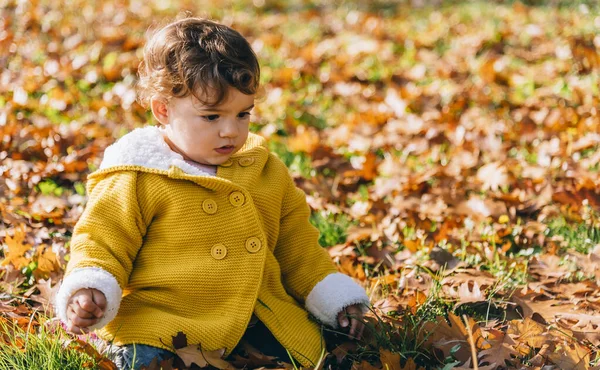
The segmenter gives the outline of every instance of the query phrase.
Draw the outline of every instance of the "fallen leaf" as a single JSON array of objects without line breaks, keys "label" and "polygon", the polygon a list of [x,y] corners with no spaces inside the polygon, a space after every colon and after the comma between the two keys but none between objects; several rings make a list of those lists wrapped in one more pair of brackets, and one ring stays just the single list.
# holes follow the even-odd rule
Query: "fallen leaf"
[{"label": "fallen leaf", "polygon": [[232,364],[222,359],[222,357],[225,352],[225,348],[213,351],[203,351],[199,345],[189,345],[183,348],[176,349],[176,353],[188,368],[193,363],[198,366],[203,367],[210,365],[219,369],[236,369]]},{"label": "fallen leaf", "polygon": [[5,245],[5,258],[0,265],[4,266],[10,263],[17,269],[21,269],[29,264],[30,259],[24,256],[31,249],[31,245],[24,243],[25,237],[25,229],[23,225],[14,229],[14,236],[6,235],[4,241]]}]

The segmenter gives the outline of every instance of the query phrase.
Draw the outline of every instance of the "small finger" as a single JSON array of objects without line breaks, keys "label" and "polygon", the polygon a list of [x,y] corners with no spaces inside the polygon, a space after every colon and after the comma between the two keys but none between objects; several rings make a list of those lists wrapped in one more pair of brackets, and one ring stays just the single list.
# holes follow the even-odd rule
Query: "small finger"
[{"label": "small finger", "polygon": [[348,326],[349,322],[348,320],[346,310],[342,311],[338,314],[338,321],[341,327],[345,328]]},{"label": "small finger", "polygon": [[98,306],[94,303],[91,297],[86,295],[82,295],[77,298],[77,302],[78,304],[83,310],[88,312],[95,316],[97,312],[101,311]]},{"label": "small finger", "polygon": [[70,307],[73,312],[77,317],[87,319],[96,318],[96,316],[94,314],[84,310],[77,304],[75,305],[70,306]]},{"label": "small finger", "polygon": [[96,318],[83,318],[79,317],[74,311],[69,315],[68,315],[70,322],[74,324],[74,325],[78,327],[82,327],[86,328],[97,323],[98,319]]},{"label": "small finger", "polygon": [[67,325],[67,331],[72,333],[75,334],[85,334],[89,332],[90,331],[86,328],[82,328],[75,325],[71,322],[70,321]]},{"label": "small finger", "polygon": [[98,319],[83,319],[75,317],[75,318],[71,320],[73,324],[81,328],[87,328],[97,323]]},{"label": "small finger", "polygon": [[105,296],[101,291],[95,289],[93,290],[92,291],[93,295],[92,299],[100,309],[102,311],[104,311],[107,305],[106,297]]},{"label": "small finger", "polygon": [[350,336],[353,337],[357,334],[357,326],[359,325],[359,321],[355,319],[351,319],[351,323]]},{"label": "small finger", "polygon": [[362,337],[365,327],[365,326],[364,322],[360,322],[358,335],[357,336],[357,340],[360,340]]}]

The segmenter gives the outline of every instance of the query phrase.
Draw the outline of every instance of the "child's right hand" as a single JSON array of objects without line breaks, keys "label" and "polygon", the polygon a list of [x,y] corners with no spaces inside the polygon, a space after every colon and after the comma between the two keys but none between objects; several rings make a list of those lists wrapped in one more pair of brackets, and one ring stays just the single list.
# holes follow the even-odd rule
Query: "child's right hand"
[{"label": "child's right hand", "polygon": [[67,304],[67,330],[75,334],[87,333],[89,331],[87,327],[94,325],[103,317],[107,304],[105,295],[99,290],[91,288],[87,288],[79,290],[71,296]]}]

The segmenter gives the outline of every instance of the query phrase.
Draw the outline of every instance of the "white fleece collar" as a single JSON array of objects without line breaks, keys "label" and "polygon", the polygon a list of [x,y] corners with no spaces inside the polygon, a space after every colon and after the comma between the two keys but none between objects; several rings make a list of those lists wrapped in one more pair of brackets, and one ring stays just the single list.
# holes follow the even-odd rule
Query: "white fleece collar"
[{"label": "white fleece collar", "polygon": [[171,150],[163,138],[162,130],[158,127],[154,126],[147,126],[142,128],[138,128],[127,134],[122,137],[113,144],[106,148],[103,160],[100,165],[99,169],[105,169],[111,167],[125,165],[135,165],[162,170],[168,170],[172,166],[178,167],[186,173],[191,175],[202,176],[213,176],[213,174],[187,163],[181,155]]}]

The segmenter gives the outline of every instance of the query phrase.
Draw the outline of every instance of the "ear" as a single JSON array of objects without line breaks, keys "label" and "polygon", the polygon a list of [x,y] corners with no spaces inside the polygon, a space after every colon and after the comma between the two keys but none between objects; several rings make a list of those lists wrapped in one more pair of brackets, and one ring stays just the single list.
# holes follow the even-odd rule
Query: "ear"
[{"label": "ear", "polygon": [[167,100],[161,97],[157,96],[153,96],[150,101],[151,110],[154,116],[161,124],[166,125],[169,123],[168,114],[168,104]]}]

